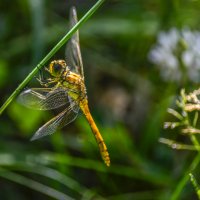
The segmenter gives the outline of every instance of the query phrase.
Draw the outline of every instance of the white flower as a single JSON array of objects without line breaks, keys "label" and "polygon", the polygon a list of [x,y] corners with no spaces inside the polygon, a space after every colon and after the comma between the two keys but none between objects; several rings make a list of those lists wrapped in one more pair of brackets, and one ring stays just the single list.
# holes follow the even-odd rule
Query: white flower
[{"label": "white flower", "polygon": [[185,75],[191,82],[200,82],[200,33],[196,31],[191,31],[190,29],[186,28],[180,31],[175,28],[173,28],[167,32],[160,32],[158,36],[158,40],[156,45],[152,48],[148,56],[151,62],[158,66],[160,69],[160,73],[164,80],[180,81]]}]

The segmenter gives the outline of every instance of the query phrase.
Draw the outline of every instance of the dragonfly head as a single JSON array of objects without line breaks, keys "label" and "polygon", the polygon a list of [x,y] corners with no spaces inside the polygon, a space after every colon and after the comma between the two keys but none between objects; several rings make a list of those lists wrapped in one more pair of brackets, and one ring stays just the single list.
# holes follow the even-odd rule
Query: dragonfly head
[{"label": "dragonfly head", "polygon": [[62,75],[64,71],[69,70],[67,66],[65,61],[63,60],[56,60],[52,61],[49,65],[49,72],[52,76],[56,77],[60,77]]}]

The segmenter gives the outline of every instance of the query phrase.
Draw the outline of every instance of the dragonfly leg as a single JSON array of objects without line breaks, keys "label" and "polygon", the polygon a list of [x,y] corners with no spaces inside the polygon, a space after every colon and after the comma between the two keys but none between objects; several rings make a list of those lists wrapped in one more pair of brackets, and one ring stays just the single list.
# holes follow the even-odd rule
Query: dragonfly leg
[{"label": "dragonfly leg", "polygon": [[[39,69],[39,76],[40,77],[36,78],[41,85],[47,87],[52,81],[53,83],[53,80],[49,78],[50,79],[45,78],[43,74],[41,69]],[[45,70],[49,72],[48,68],[45,67]]]},{"label": "dragonfly leg", "polygon": [[44,77],[42,72],[43,71],[39,70],[39,76],[40,77],[36,78],[41,85],[45,85],[47,81]]},{"label": "dragonfly leg", "polygon": [[39,78],[36,78],[41,85],[45,87],[47,87],[52,84],[58,82],[56,79],[48,78],[44,78],[42,74],[42,77],[40,73]]},{"label": "dragonfly leg", "polygon": [[49,79],[46,79],[40,75],[39,74],[39,78],[36,78],[37,80],[40,84],[41,85],[47,87],[45,86],[49,86],[47,85],[49,81],[47,80]]}]

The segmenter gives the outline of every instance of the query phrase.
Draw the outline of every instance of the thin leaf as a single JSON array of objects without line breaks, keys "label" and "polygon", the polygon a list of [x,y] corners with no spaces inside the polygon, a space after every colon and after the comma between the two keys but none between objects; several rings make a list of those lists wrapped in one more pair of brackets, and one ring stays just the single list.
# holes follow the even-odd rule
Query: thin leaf
[{"label": "thin leaf", "polygon": [[74,199],[65,194],[52,188],[38,182],[25,177],[16,173],[6,170],[2,168],[0,168],[0,177],[2,177],[9,180],[20,184],[29,188],[40,192],[46,195],[54,198],[60,200],[72,200]]},{"label": "thin leaf", "polygon": [[189,174],[190,178],[190,179],[194,187],[199,200],[200,200],[200,187],[192,173]]},{"label": "thin leaf", "polygon": [[78,22],[78,23],[74,25],[74,26],[54,47],[43,59],[33,70],[24,80],[16,89],[10,96],[2,106],[0,109],[0,116],[6,108],[21,91],[34,76],[46,63],[61,47],[65,44],[80,27],[82,25],[92,16],[105,0],[99,0]]}]

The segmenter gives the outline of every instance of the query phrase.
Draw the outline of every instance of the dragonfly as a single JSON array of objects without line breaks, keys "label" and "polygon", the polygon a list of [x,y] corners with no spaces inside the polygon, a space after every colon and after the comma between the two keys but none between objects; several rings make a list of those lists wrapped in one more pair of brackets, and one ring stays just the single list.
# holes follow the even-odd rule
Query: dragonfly
[{"label": "dragonfly", "polygon": [[[46,110],[61,109],[61,111],[55,116],[38,129],[31,139],[31,141],[38,139],[45,136],[50,135],[75,120],[80,110],[81,110],[88,122],[90,126],[99,148],[101,156],[107,166],[110,166],[110,159],[108,151],[106,145],[100,132],[90,112],[88,104],[88,100],[85,83],[82,58],[80,49],[79,38],[79,34],[78,29],[76,33],[75,33],[67,44],[66,47],[67,62],[64,60],[54,60],[50,62],[49,67],[44,69],[48,72],[50,78],[45,79],[41,77],[37,79],[42,87],[40,88],[29,88],[25,90],[19,95],[18,100],[19,102],[29,108],[33,109],[42,110]],[[76,9],[73,6],[70,10],[70,26],[72,27],[78,22]]]}]

